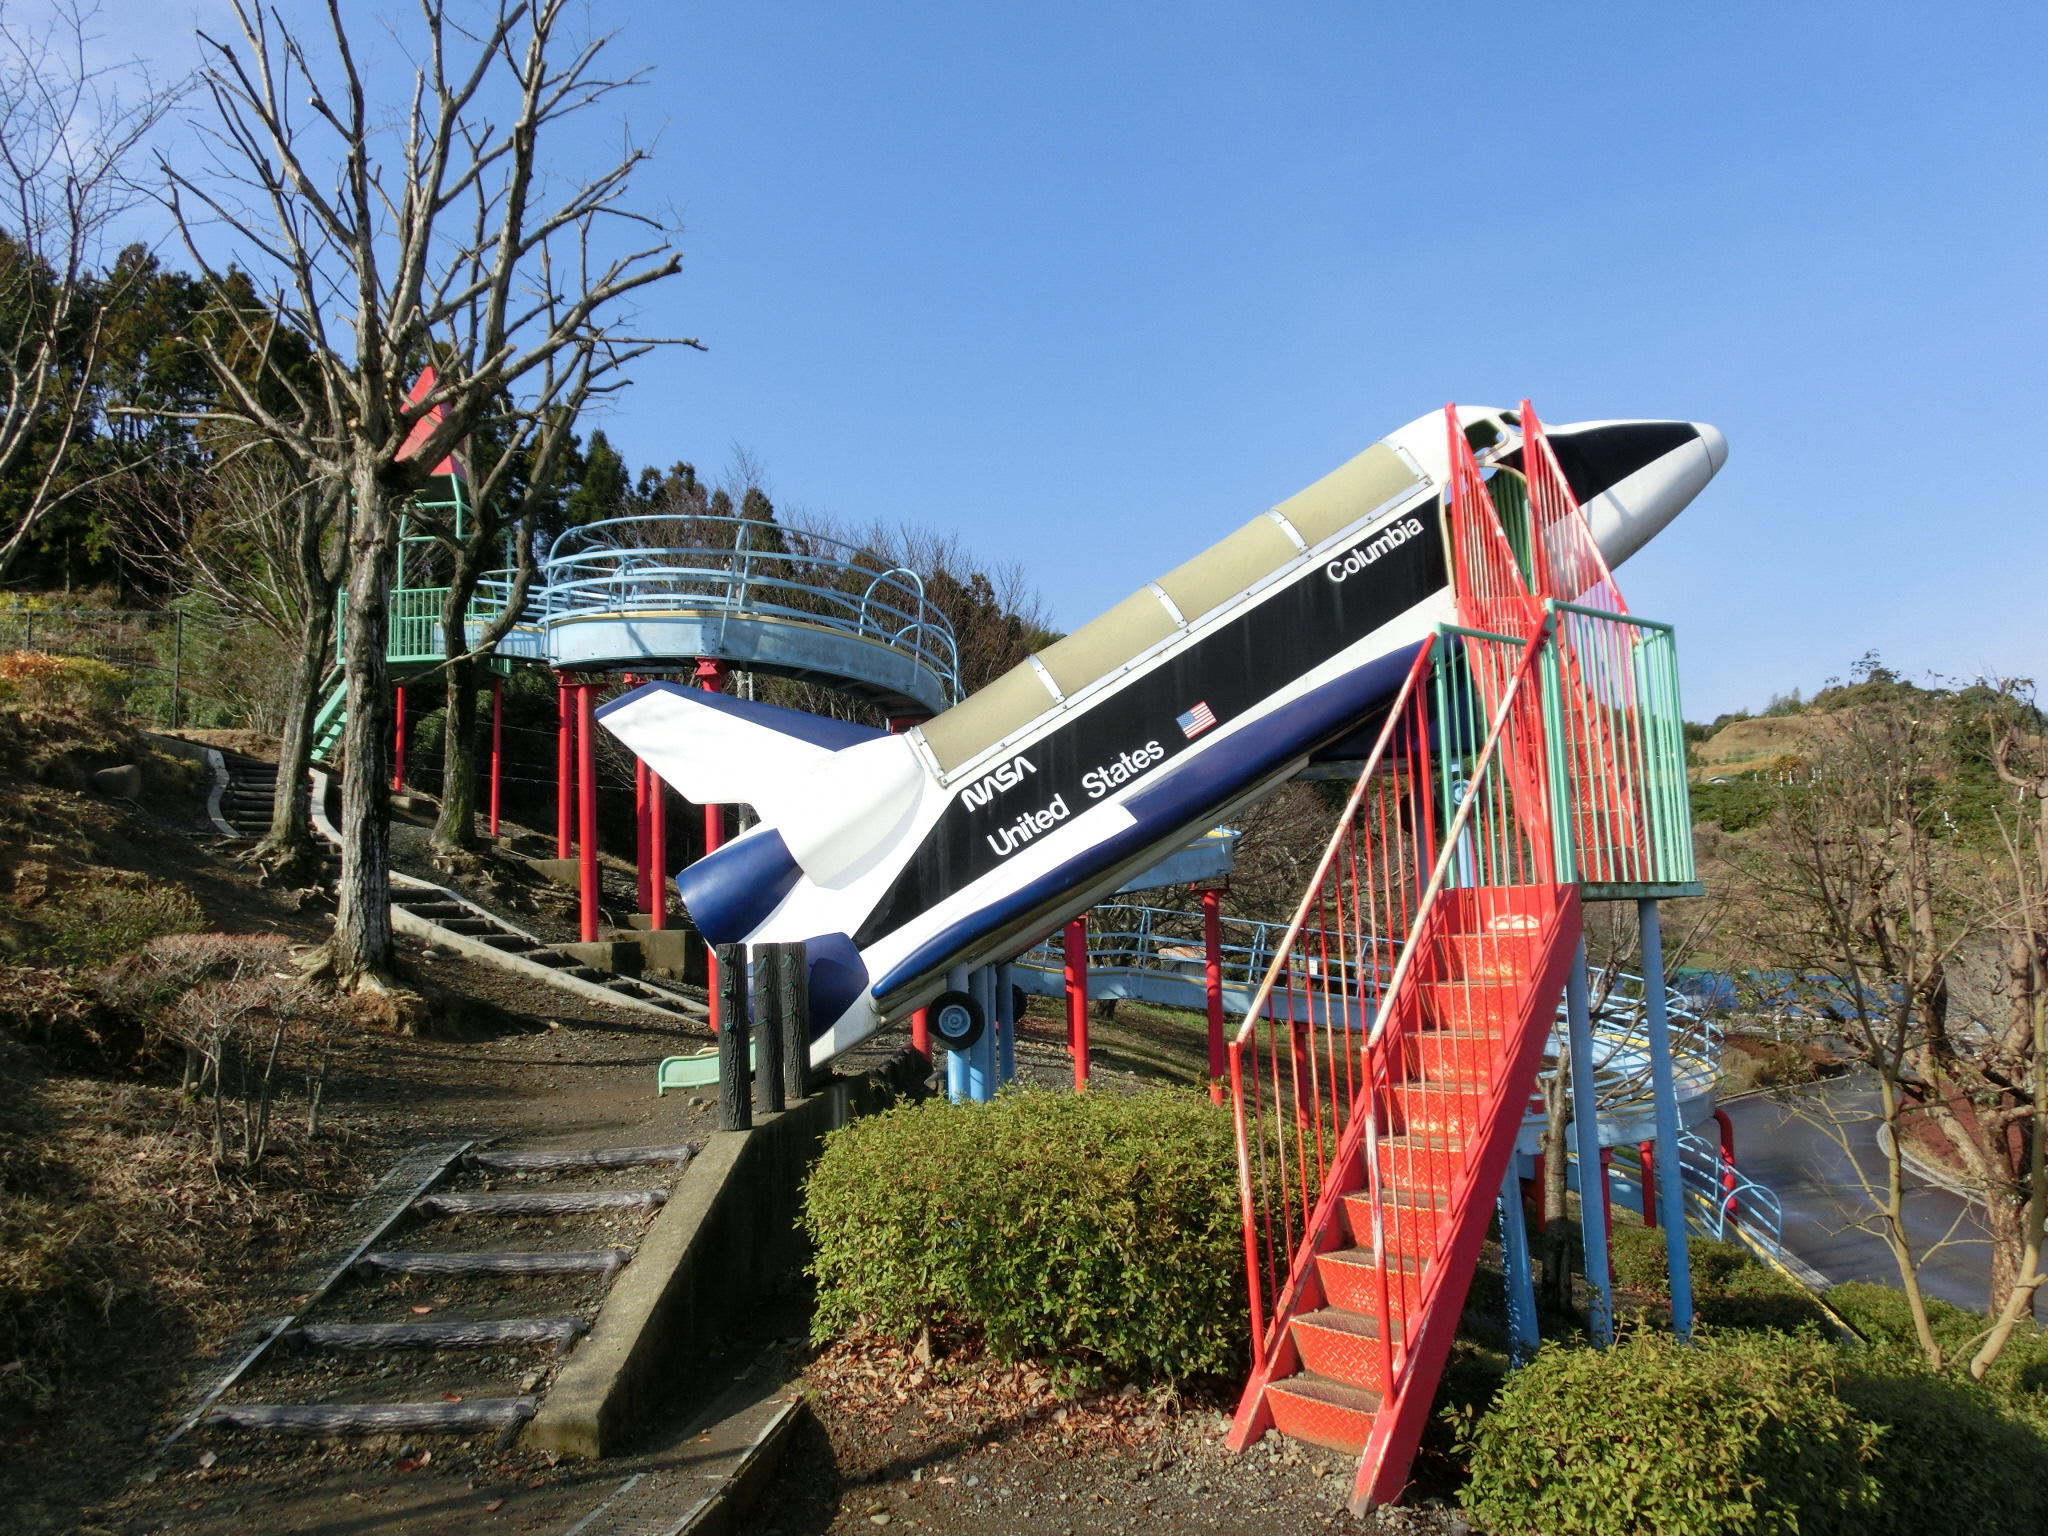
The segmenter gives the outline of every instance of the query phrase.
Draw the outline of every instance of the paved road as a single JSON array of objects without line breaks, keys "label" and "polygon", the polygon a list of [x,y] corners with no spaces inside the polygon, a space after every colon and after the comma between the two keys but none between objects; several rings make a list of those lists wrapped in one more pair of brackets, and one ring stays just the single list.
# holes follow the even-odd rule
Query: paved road
[{"label": "paved road", "polygon": [[[1783,1203],[1785,1247],[1832,1282],[1862,1280],[1897,1286],[1897,1266],[1882,1240],[1855,1225],[1871,1208],[1857,1173],[1859,1169],[1881,1190],[1884,1164],[1875,1144],[1877,1094],[1867,1081],[1850,1077],[1823,1084],[1807,1092],[1810,1109],[1783,1104],[1761,1095],[1723,1104],[1736,1129],[1736,1163],[1746,1176],[1772,1189]],[[1985,1311],[1990,1247],[1976,1209],[1959,1197],[1907,1173],[1906,1224],[1916,1253],[1948,1239],[1921,1263],[1921,1284],[1927,1293],[1967,1309]],[[1853,1164],[1822,1119],[1831,1113],[1841,1124],[1857,1157]],[[2048,1298],[2037,1294],[2037,1313]]]}]

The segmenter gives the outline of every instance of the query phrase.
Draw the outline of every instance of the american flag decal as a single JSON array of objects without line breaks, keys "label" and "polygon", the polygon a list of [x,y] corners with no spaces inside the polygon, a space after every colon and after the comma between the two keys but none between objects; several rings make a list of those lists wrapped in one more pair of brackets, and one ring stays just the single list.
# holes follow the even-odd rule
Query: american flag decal
[{"label": "american flag decal", "polygon": [[1176,722],[1187,738],[1192,739],[1217,724],[1217,718],[1206,702],[1198,702],[1188,711],[1176,717]]}]

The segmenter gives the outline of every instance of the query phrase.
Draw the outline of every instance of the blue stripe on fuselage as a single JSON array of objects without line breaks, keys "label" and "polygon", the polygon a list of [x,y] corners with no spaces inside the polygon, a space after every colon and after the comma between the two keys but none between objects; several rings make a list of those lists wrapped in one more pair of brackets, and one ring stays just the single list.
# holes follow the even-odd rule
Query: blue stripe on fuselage
[{"label": "blue stripe on fuselage", "polygon": [[1420,645],[1398,649],[1347,673],[1193,753],[1123,803],[1137,823],[1046,874],[945,927],[916,948],[872,989],[878,999],[944,965],[980,938],[1068,890],[1102,874],[1179,827],[1194,827],[1292,757],[1298,757],[1351,728],[1355,720],[1397,693]]}]

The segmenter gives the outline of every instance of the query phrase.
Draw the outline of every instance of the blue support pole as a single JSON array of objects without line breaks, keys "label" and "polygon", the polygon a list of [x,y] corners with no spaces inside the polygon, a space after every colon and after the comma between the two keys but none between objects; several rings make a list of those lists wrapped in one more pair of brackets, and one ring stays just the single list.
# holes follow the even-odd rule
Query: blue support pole
[{"label": "blue support pole", "polygon": [[1651,1057],[1655,1117],[1657,1209],[1666,1240],[1673,1330],[1681,1338],[1691,1338],[1694,1316],[1678,1138],[1680,1126],[1669,1032],[1659,901],[1644,898],[1637,903],[1642,944],[1645,1009]]},{"label": "blue support pole", "polygon": [[[968,1052],[948,1050],[946,1065],[947,1092],[950,1101],[955,1103],[966,1102],[969,1096]],[[947,986],[950,991],[967,991],[969,986],[969,974],[965,966],[957,966],[948,971]]]},{"label": "blue support pole", "polygon": [[1566,984],[1573,1115],[1574,1152],[1579,1176],[1579,1206],[1585,1276],[1590,1296],[1589,1332],[1595,1345],[1602,1348],[1613,1342],[1613,1314],[1608,1237],[1601,1194],[1601,1167],[1596,1086],[1593,1067],[1589,993],[1585,943],[1579,940]]},{"label": "blue support pole", "polygon": [[981,1007],[986,1024],[980,1037],[967,1052],[967,1081],[969,1098],[978,1103],[988,1103],[993,1097],[996,1084],[996,1034],[994,986],[994,968],[985,966],[976,969],[970,977],[970,990]]},{"label": "blue support pole", "polygon": [[995,1017],[999,1024],[997,1071],[1000,1083],[1009,1083],[1015,1080],[1015,1052],[1016,1012],[1015,969],[1013,964],[1006,962],[995,969],[996,1008]]},{"label": "blue support pole", "polygon": [[1521,1189],[1521,1153],[1515,1153],[1509,1160],[1500,1197],[1500,1216],[1511,1362],[1518,1365],[1534,1354],[1540,1342],[1531,1261]]}]

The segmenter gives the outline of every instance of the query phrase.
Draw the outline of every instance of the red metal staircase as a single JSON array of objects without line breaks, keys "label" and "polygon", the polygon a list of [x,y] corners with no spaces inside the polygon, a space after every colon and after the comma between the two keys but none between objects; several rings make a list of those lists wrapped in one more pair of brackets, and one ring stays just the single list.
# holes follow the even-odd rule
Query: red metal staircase
[{"label": "red metal staircase", "polygon": [[1419,653],[1231,1050],[1254,1363],[1229,1439],[1239,1449],[1271,1430],[1360,1457],[1351,1504],[1359,1511],[1399,1498],[1442,1371],[1580,936],[1579,872],[1590,851],[1596,879],[1639,879],[1655,865],[1656,787],[1668,753],[1646,722],[1664,684],[1643,657],[1669,630],[1629,618],[1526,401],[1525,476],[1514,479],[1521,560],[1454,413],[1446,410],[1452,472],[1445,500],[1461,625],[1443,627]]}]

